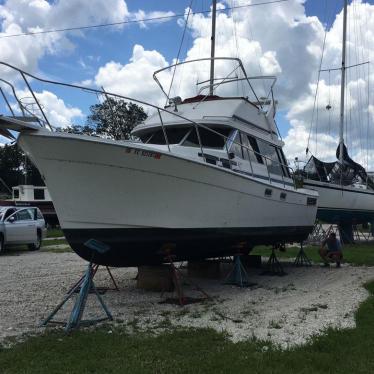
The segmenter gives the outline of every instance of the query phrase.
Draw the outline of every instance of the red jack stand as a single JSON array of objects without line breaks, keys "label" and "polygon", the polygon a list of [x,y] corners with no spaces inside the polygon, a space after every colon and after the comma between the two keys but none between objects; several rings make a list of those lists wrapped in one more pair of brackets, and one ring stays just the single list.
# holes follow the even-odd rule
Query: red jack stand
[{"label": "red jack stand", "polygon": [[[187,304],[195,302],[200,301],[200,299],[195,299],[184,295],[183,288],[182,284],[185,283],[194,286],[196,290],[203,294],[205,299],[211,299],[209,295],[197,285],[190,282],[186,282],[184,277],[181,272],[179,268],[176,267],[173,260],[176,257],[169,254],[165,257],[165,261],[170,264],[171,273],[173,281],[178,300],[180,306],[183,306]],[[164,293],[160,296],[162,297]]]}]

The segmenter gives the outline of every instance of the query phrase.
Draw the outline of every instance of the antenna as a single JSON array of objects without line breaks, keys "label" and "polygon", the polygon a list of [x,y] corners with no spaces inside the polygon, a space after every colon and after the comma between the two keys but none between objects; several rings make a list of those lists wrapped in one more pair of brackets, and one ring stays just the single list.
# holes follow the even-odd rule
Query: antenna
[{"label": "antenna", "polygon": [[343,26],[343,34],[342,57],[341,80],[341,93],[340,114],[340,118],[339,141],[339,159],[342,164],[343,160],[344,136],[343,132],[344,128],[344,117],[345,95],[345,76],[346,68],[345,64],[346,56],[346,44],[347,22],[347,6],[348,0],[344,0]]},{"label": "antenna", "polygon": [[213,0],[212,9],[212,25],[211,46],[211,55],[210,76],[210,85],[209,94],[213,96],[214,80],[214,66],[215,48],[215,44],[216,24],[216,9],[217,1]]}]

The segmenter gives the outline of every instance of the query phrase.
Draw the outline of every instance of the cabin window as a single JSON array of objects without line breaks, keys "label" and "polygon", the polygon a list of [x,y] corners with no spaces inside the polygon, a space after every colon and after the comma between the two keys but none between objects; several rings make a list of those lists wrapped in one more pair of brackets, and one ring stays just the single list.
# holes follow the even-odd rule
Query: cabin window
[{"label": "cabin window", "polygon": [[44,200],[45,198],[45,193],[44,189],[34,189],[34,200]]},{"label": "cabin window", "polygon": [[259,139],[257,139],[260,151],[260,153],[264,156],[266,156],[266,163],[268,167],[270,173],[276,174],[279,175],[283,175],[283,171],[280,162],[276,148],[276,147],[266,142]]},{"label": "cabin window", "polygon": [[[205,128],[199,127],[198,129],[201,141],[203,147],[217,149],[221,149],[225,146],[226,140],[226,136],[227,138],[231,129],[225,128],[211,127],[215,132],[209,130]],[[196,130],[197,129],[193,128],[186,139],[182,145],[185,146],[196,147],[200,147],[200,146]]]},{"label": "cabin window", "polygon": [[282,164],[283,174],[288,177],[290,177],[290,173],[288,168],[287,166],[288,164],[283,152],[281,148],[276,148],[276,149],[278,156],[279,159]]},{"label": "cabin window", "polygon": [[244,159],[249,160],[253,162],[263,163],[262,157],[259,153],[258,145],[257,144],[256,139],[250,136],[243,133],[241,133],[241,138],[243,146]]},{"label": "cabin window", "polygon": [[[189,130],[188,128],[180,128],[164,127],[168,140],[169,144],[179,144],[187,134]],[[164,132],[161,127],[151,134],[149,133],[140,136],[143,143],[165,145],[166,143]]]},{"label": "cabin window", "polygon": [[232,143],[230,149],[230,153],[234,153],[235,155],[235,157],[244,158],[243,155],[243,149],[241,145],[241,139],[240,132],[236,130],[236,134],[232,141]]}]

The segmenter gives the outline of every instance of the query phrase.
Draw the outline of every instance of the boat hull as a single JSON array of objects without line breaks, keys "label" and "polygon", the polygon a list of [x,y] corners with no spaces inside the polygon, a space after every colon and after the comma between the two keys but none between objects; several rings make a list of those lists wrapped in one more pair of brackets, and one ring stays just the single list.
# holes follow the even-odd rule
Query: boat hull
[{"label": "boat hull", "polygon": [[[69,230],[64,230],[65,236],[78,255],[89,261],[109,266],[131,266],[159,264],[168,260],[168,254],[172,255],[174,260],[199,260],[207,258],[221,257],[240,253],[248,254],[254,245],[269,245],[288,242],[291,236],[293,241],[298,242],[305,240],[311,231],[311,226],[301,227],[291,227],[234,228],[224,229],[220,228],[206,229],[123,229],[81,230],[77,229]],[[97,240],[110,246],[110,251],[104,254],[93,253],[84,246],[85,242],[93,237]]]},{"label": "boat hull", "polygon": [[[248,251],[255,244],[271,244],[300,241],[306,238],[312,230],[315,218],[317,195],[300,192],[288,187],[265,183],[217,166],[180,157],[172,153],[153,151],[138,143],[121,143],[89,137],[40,132],[30,134],[21,133],[18,142],[40,170],[50,192],[62,228],[70,245],[79,255],[88,260],[92,259],[92,252],[83,245],[89,239],[96,239],[108,245],[110,249],[106,255],[95,254],[94,262],[105,265],[118,266],[131,266],[164,262],[166,253],[171,253],[179,260],[196,259],[228,255],[243,250]],[[307,201],[312,197],[315,205],[308,205]],[[270,188],[271,196],[265,195]]]},{"label": "boat hull", "polygon": [[360,189],[356,188],[333,186],[329,184],[315,181],[308,181],[303,184],[307,188],[313,189],[319,193],[319,204],[316,218],[327,223],[340,224],[354,224],[365,223],[374,221],[374,191]]}]

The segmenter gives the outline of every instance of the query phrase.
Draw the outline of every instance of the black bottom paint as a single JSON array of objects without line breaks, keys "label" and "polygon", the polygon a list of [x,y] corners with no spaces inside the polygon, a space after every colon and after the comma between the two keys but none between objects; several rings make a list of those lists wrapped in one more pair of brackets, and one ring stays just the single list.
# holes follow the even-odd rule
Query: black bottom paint
[{"label": "black bottom paint", "polygon": [[340,223],[345,224],[356,224],[372,222],[374,219],[374,212],[372,211],[356,210],[340,209],[318,208],[317,213],[317,219],[327,223],[340,224]]},{"label": "black bottom paint", "polygon": [[[199,229],[69,229],[63,230],[67,240],[75,252],[84,259],[102,265],[118,267],[126,267],[157,264],[165,262],[165,257],[169,250],[176,260],[193,260],[230,255],[240,252],[248,252],[256,245],[269,245],[281,243],[298,242],[305,240],[314,227],[311,226],[300,227],[241,228]],[[83,245],[88,239],[96,239],[110,246],[110,250],[104,254],[94,253]]]}]

